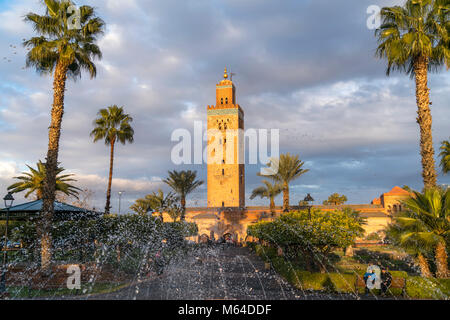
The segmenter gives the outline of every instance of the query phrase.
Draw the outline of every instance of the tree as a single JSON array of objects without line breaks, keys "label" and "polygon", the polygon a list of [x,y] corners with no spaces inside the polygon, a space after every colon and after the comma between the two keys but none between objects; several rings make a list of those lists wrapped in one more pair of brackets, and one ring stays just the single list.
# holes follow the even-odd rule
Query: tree
[{"label": "tree", "polygon": [[163,213],[167,212],[168,208],[172,206],[172,205],[179,200],[174,196],[174,194],[170,192],[165,196],[164,193],[160,188],[158,191],[151,194],[147,195],[143,198],[136,200],[135,204],[130,207],[130,209],[139,214],[147,214],[151,209],[159,213],[161,221],[163,221]]},{"label": "tree", "polygon": [[28,13],[25,17],[25,21],[31,24],[38,36],[24,41],[23,45],[29,49],[26,61],[26,66],[35,68],[39,74],[53,74],[53,104],[51,112],[51,121],[48,134],[49,138],[46,162],[46,176],[43,189],[43,205],[38,233],[41,239],[41,266],[43,270],[48,270],[51,262],[51,236],[50,231],[54,210],[53,206],[55,197],[59,144],[64,107],[64,99],[67,77],[78,78],[82,70],[87,71],[93,79],[96,75],[96,67],[92,59],[102,57],[99,47],[95,44],[97,37],[103,33],[104,27],[104,22],[96,16],[94,8],[82,5],[79,9],[79,16],[76,28],[71,25],[78,12],[71,9],[72,3],[68,1],[44,0],[46,12],[43,16],[35,13]]},{"label": "tree", "polygon": [[172,203],[167,209],[167,213],[173,220],[173,222],[176,222],[179,217],[182,222],[184,220],[183,213],[183,207],[182,207],[176,203]]},{"label": "tree", "polygon": [[[398,223],[393,223],[395,224],[390,224],[386,230],[387,237],[391,240],[393,244],[401,247],[406,250],[409,254],[416,257],[417,263],[419,267],[421,272],[421,276],[425,278],[431,278],[432,276],[427,258],[429,248],[428,248],[422,244],[419,245],[418,241],[411,237],[406,239],[402,238],[404,234],[408,232],[406,228]],[[400,215],[405,215],[405,213],[400,213]]]},{"label": "tree", "polygon": [[169,178],[163,180],[166,184],[170,186],[179,197],[181,206],[181,220],[185,220],[186,204],[186,196],[204,183],[204,181],[196,180],[197,176],[197,172],[188,170],[189,171],[178,171],[168,171]]},{"label": "tree", "polygon": [[446,173],[450,172],[450,140],[446,140],[441,143],[441,147],[440,148],[441,151],[439,155],[441,158],[441,160],[440,165],[444,174],[448,174]]},{"label": "tree", "polygon": [[92,201],[94,197],[95,193],[95,192],[87,188],[86,188],[79,192],[78,197],[75,201],[72,202],[72,205],[88,210],[95,210],[95,209],[92,205]]},{"label": "tree", "polygon": [[274,198],[280,194],[282,190],[282,186],[279,184],[273,184],[267,181],[268,180],[264,180],[262,181],[265,186],[261,186],[257,188],[254,189],[250,198],[252,201],[255,197],[266,198],[270,200],[270,209],[271,213],[275,213],[275,205]]},{"label": "tree", "polygon": [[399,231],[398,241],[400,245],[406,248],[415,247],[416,252],[422,253],[427,251],[431,248],[434,249],[437,272],[437,277],[441,278],[445,278],[449,276],[446,247],[450,239],[450,190],[445,191],[436,188],[432,189],[426,189],[424,193],[414,192],[414,196],[404,202],[406,211],[394,220],[397,226],[393,226]]},{"label": "tree", "polygon": [[300,161],[298,155],[293,156],[289,153],[286,154],[281,154],[279,159],[271,159],[268,165],[272,168],[278,168],[278,171],[268,177],[274,181],[282,185],[283,193],[283,212],[289,212],[289,183],[297,179],[302,175],[309,171],[309,169],[303,169],[304,162]]},{"label": "tree", "polygon": [[[45,164],[40,161],[37,164],[37,168],[35,169],[28,165],[30,172],[22,172],[23,176],[13,177],[21,181],[10,185],[7,189],[12,193],[16,193],[26,191],[25,198],[34,193],[37,200],[43,199],[43,193],[44,183],[46,176],[46,169]],[[60,192],[68,196],[73,196],[78,198],[78,192],[82,190],[69,183],[77,180],[70,178],[74,174],[68,174],[60,175],[65,169],[61,167],[58,167],[56,173],[57,174],[55,179],[56,183],[55,192]]]},{"label": "tree", "polygon": [[450,29],[449,24],[450,4],[448,0],[407,0],[404,6],[385,7],[381,10],[382,24],[375,34],[378,38],[379,45],[376,52],[378,58],[387,60],[387,75],[396,70],[403,72],[415,78],[418,113],[417,121],[420,128],[420,143],[422,162],[422,175],[425,189],[436,186],[436,175],[432,134],[432,118],[430,108],[428,81],[428,71],[439,71],[444,63],[448,69],[450,65],[450,53],[449,48],[450,42],[449,33]]},{"label": "tree", "polygon": [[136,200],[135,203],[129,208],[137,214],[142,215],[147,215],[147,213],[153,209],[151,206],[150,201],[147,199],[148,195],[144,198],[141,198]]},{"label": "tree", "polygon": [[271,222],[260,222],[248,227],[248,235],[267,242],[275,246],[282,248],[287,255],[296,259],[301,255],[306,262],[306,267],[309,271],[313,271],[314,266],[322,272],[327,272],[327,267],[330,263],[329,258],[330,253],[336,248],[344,248],[353,245],[357,237],[361,237],[365,233],[355,212],[343,211],[326,212],[318,210],[312,210],[310,219],[307,211],[292,212],[281,216]]},{"label": "tree", "polygon": [[411,193],[414,191],[407,185],[403,185],[402,188],[403,189]]},{"label": "tree", "polygon": [[341,195],[337,193],[334,193],[328,197],[328,200],[326,200],[322,203],[325,205],[341,205],[348,201],[347,197],[345,195]]},{"label": "tree", "polygon": [[105,214],[109,214],[111,206],[110,205],[111,191],[113,170],[114,156],[115,143],[119,142],[124,145],[128,142],[133,144],[134,138],[134,131],[130,124],[133,120],[131,116],[124,113],[123,107],[118,107],[117,105],[113,105],[105,109],[101,109],[98,113],[98,117],[93,123],[95,127],[90,134],[93,139],[94,143],[100,140],[104,139],[105,145],[110,145],[110,164],[108,186],[106,196]]}]

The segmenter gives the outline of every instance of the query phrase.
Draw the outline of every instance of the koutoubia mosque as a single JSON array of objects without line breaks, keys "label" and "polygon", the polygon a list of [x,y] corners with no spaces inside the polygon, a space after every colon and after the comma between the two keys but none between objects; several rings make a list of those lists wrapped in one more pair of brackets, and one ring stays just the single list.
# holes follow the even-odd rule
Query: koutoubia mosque
[{"label": "koutoubia mosque", "polygon": [[[207,207],[192,207],[186,209],[186,221],[197,223],[199,230],[198,237],[191,240],[202,241],[218,238],[224,236],[240,242],[246,239],[248,226],[261,221],[269,221],[282,214],[282,207],[276,207],[275,214],[271,213],[268,206],[251,207],[245,206],[245,165],[241,158],[244,156],[243,139],[239,136],[238,129],[244,130],[244,112],[240,105],[236,103],[236,86],[225,68],[223,78],[216,86],[216,104],[207,106],[207,130],[215,130],[214,137],[208,136],[207,177]],[[396,187],[373,200],[371,204],[331,206],[315,205],[314,208],[329,211],[350,208],[360,212],[361,216],[366,218],[367,223],[364,227],[367,235],[376,232],[382,231],[391,221],[393,215],[401,210],[401,202],[411,196],[409,192],[399,187]],[[301,209],[297,206],[290,206],[292,210]],[[230,131],[236,133],[231,135],[227,135]]]}]

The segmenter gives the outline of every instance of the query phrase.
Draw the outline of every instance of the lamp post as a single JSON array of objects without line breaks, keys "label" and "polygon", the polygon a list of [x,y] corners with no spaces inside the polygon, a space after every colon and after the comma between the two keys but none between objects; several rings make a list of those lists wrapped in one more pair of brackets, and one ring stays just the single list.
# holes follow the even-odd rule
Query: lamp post
[{"label": "lamp post", "polygon": [[310,194],[308,193],[306,197],[304,198],[304,202],[308,203],[307,204],[308,210],[308,219],[311,220],[311,211],[312,205],[310,205],[310,201],[312,203],[314,200]]},{"label": "lamp post", "polygon": [[124,192],[125,194],[125,191],[120,191],[118,192],[119,196],[119,215],[121,211],[121,197]]},{"label": "lamp post", "polygon": [[0,282],[0,295],[1,295],[5,294],[6,290],[6,286],[7,258],[7,252],[8,248],[7,243],[9,219],[9,211],[13,203],[14,199],[11,193],[9,192],[4,198],[5,208],[7,209],[6,216],[6,220],[5,231],[3,247],[3,259],[2,272]]}]

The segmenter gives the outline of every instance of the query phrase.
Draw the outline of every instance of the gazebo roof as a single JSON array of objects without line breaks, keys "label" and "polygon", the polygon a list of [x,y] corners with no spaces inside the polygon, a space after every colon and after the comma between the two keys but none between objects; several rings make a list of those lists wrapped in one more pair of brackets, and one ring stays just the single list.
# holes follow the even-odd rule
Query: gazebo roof
[{"label": "gazebo roof", "polygon": [[[77,207],[72,205],[55,201],[54,204],[54,211],[58,216],[63,215],[67,215],[73,217],[91,217],[100,215],[101,213],[95,211]],[[9,210],[12,217],[23,217],[29,215],[38,215],[42,209],[43,203],[43,199],[30,202],[12,206]],[[6,207],[5,209],[0,210],[0,216],[3,217],[7,211]]]}]

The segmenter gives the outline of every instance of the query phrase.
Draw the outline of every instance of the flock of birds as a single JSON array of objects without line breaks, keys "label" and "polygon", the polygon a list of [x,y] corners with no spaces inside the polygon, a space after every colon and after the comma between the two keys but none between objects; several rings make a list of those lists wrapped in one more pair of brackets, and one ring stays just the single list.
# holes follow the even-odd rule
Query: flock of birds
[{"label": "flock of birds", "polygon": [[[17,50],[17,46],[12,44],[9,45],[10,50],[12,50],[12,56],[4,56],[3,58],[3,62],[7,63],[11,63],[14,56],[18,54]],[[24,68],[26,67],[22,67],[22,70],[26,69]],[[25,42],[25,39],[24,40]]]}]

